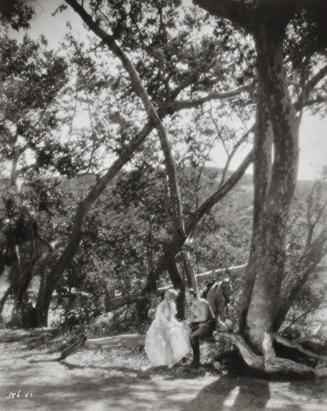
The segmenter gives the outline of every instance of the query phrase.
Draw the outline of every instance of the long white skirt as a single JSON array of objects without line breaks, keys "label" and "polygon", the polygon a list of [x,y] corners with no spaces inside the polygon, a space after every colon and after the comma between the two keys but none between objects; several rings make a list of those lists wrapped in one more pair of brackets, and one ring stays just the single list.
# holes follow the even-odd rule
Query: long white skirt
[{"label": "long white skirt", "polygon": [[175,320],[171,322],[169,327],[162,325],[156,318],[152,323],[146,335],[145,346],[145,350],[149,360],[153,366],[167,365],[171,367],[178,362],[185,356],[188,354],[191,348],[190,341],[190,331],[189,327],[184,326],[184,324]]}]

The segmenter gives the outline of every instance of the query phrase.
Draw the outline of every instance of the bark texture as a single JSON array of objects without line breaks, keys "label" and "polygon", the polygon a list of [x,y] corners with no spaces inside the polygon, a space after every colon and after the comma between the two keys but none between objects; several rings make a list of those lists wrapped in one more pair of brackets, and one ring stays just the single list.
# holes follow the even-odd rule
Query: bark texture
[{"label": "bark texture", "polygon": [[[264,201],[260,207],[261,220],[257,226],[251,247],[260,251],[256,261],[256,274],[246,319],[245,332],[251,344],[260,351],[265,333],[269,333],[274,330],[276,302],[278,304],[282,280],[284,275],[286,225],[289,213],[290,204],[294,194],[297,177],[298,153],[298,119],[289,94],[285,70],[283,66],[283,30],[276,32],[276,27],[265,22],[259,25],[255,35],[257,54],[259,82],[262,90],[264,103],[268,110],[273,136],[274,158],[272,166],[270,184]],[[267,182],[264,177],[263,180],[258,179],[257,185],[265,190]]]}]

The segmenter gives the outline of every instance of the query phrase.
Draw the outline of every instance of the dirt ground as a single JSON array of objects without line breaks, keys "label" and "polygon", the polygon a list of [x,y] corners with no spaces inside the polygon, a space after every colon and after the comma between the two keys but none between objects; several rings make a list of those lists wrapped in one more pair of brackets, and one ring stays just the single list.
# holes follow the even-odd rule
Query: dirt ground
[{"label": "dirt ground", "polygon": [[259,379],[220,375],[207,367],[203,367],[193,372],[188,365],[180,366],[175,369],[158,371],[148,374],[141,371],[149,366],[143,352],[134,351],[114,350],[110,352],[84,350],[73,355],[63,365],[53,361],[58,354],[49,354],[47,346],[42,349],[28,349],[24,343],[0,343],[0,411],[28,410],[35,411],[48,410],[73,411],[77,410],[96,411],[115,411],[175,410],[194,411],[202,410],[231,411],[281,410],[294,411],[327,411],[327,380],[293,381],[270,381]]}]

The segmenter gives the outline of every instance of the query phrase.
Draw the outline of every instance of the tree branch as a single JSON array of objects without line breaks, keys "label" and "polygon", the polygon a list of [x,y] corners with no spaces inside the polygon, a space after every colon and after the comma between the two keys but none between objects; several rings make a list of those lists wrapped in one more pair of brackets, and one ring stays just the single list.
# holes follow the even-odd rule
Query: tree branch
[{"label": "tree branch", "polygon": [[190,73],[187,76],[176,88],[171,91],[171,99],[174,100],[176,99],[178,95],[194,81],[201,72],[202,68],[203,67],[197,67]]},{"label": "tree branch", "polygon": [[181,236],[185,236],[184,229],[184,224],[181,199],[175,162],[172,154],[171,149],[165,129],[162,124],[160,118],[153,105],[132,63],[122,49],[118,45],[112,36],[103,30],[92,18],[80,4],[75,0],[65,0],[82,19],[94,34],[98,36],[119,59],[130,77],[131,82],[135,92],[141,99],[150,121],[154,124],[157,130],[165,160],[172,206],[173,212],[174,225],[178,228]]},{"label": "tree branch", "polygon": [[218,189],[218,190],[205,200],[192,215],[186,224],[186,234],[188,235],[193,230],[195,226],[198,222],[204,215],[206,213],[232,189],[240,180],[249,166],[253,162],[254,156],[254,150],[252,149],[244,159],[238,168]]},{"label": "tree branch", "polygon": [[233,90],[225,92],[214,92],[206,96],[199,98],[191,100],[177,100],[173,103],[172,103],[170,107],[175,110],[179,110],[193,108],[197,107],[207,102],[214,100],[220,100],[229,98],[237,96],[242,93],[250,90],[254,86],[255,82],[252,82],[251,84],[237,88]]},{"label": "tree branch", "polygon": [[[188,219],[185,224],[185,230],[186,236],[189,236],[203,216],[233,188],[238,183],[253,160],[254,152],[252,149],[237,169],[216,192],[206,199]],[[148,281],[145,287],[145,292],[152,290],[161,272],[166,269],[167,261],[171,260],[181,249],[184,244],[186,239],[181,238],[175,230],[175,232],[170,241],[166,246],[164,252],[161,256],[157,264],[157,266],[152,276]]]},{"label": "tree branch", "polygon": [[231,162],[234,156],[239,148],[247,139],[251,132],[252,133],[255,129],[255,125],[254,125],[248,130],[247,130],[234,146],[232,150],[228,156],[222,175],[220,185],[221,185],[225,182],[227,173]]},{"label": "tree branch", "polygon": [[[319,70],[306,84],[297,100],[294,104],[296,110],[300,110],[300,108],[310,105],[309,103],[308,105],[309,100],[308,99],[310,94],[316,86],[327,74],[327,64]],[[315,100],[311,100],[311,104],[316,101]]]}]

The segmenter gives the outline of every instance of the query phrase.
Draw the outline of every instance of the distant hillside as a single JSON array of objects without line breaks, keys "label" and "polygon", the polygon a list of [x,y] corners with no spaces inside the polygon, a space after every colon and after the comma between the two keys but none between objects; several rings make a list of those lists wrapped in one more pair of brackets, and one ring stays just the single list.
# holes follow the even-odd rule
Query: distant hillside
[{"label": "distant hillside", "polygon": [[[96,174],[85,174],[71,178],[62,177],[62,186],[64,187],[64,191],[72,192],[76,191],[79,197],[84,195],[89,187],[93,185],[96,181]],[[248,194],[249,202],[252,202],[253,198],[253,178],[252,174],[244,174],[243,176],[236,186],[235,189]],[[306,197],[312,189],[315,181],[311,180],[298,180],[295,195],[299,197]],[[219,183],[223,170],[215,167],[206,167],[204,170],[204,174],[216,176],[215,180]],[[0,178],[0,192],[2,192],[5,188],[9,186],[9,178]],[[327,179],[323,184],[324,197],[327,199]],[[22,191],[29,191],[28,184],[22,184]],[[233,170],[227,172],[227,178],[233,174]]]}]

